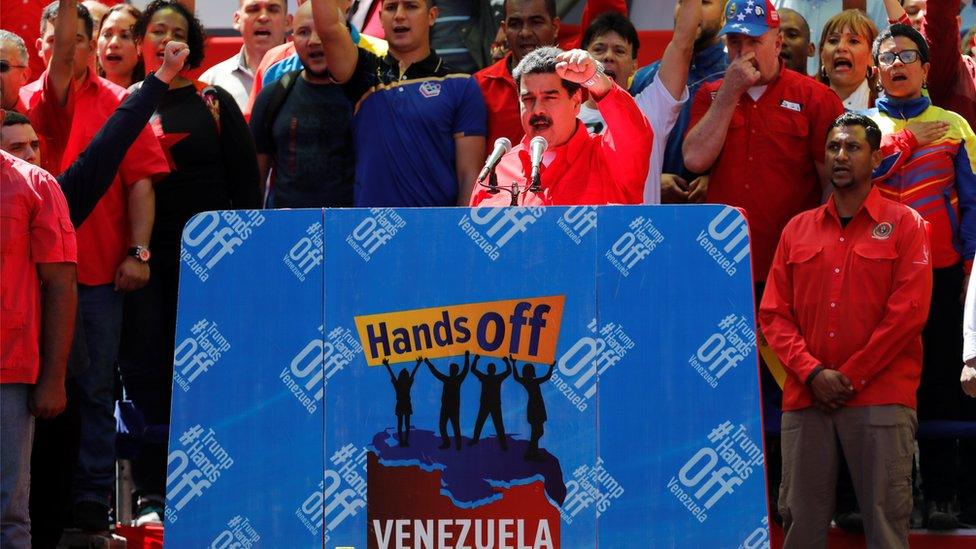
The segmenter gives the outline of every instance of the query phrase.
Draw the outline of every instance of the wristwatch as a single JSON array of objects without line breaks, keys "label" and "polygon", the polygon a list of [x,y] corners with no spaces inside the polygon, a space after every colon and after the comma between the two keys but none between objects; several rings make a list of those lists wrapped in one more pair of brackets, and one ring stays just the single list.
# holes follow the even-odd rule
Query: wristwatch
[{"label": "wristwatch", "polygon": [[150,260],[151,254],[150,250],[146,247],[141,245],[136,245],[136,246],[129,248],[127,252],[127,255],[135,258],[142,263],[146,263]]},{"label": "wristwatch", "polygon": [[596,84],[599,79],[599,77],[605,75],[605,71],[604,67],[602,63],[596,60],[596,71],[592,77],[585,81],[581,84],[583,88],[588,88]]}]

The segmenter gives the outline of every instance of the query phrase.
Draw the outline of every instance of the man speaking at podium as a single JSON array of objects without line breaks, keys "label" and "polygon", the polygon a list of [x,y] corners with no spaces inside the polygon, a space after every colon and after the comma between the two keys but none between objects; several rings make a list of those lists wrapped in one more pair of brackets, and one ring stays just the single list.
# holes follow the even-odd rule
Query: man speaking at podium
[{"label": "man speaking at podium", "polygon": [[[604,74],[600,63],[583,50],[564,51],[553,47],[544,47],[535,50],[522,59],[513,72],[520,98],[521,121],[525,134],[522,142],[503,155],[491,154],[487,167],[496,158],[497,191],[491,190],[492,179],[485,177],[490,170],[483,171],[472,194],[471,205],[505,206],[637,204],[641,203],[652,143],[652,129],[630,95]],[[607,126],[603,135],[591,135],[577,118],[581,104],[586,100],[582,87],[594,98]]]}]

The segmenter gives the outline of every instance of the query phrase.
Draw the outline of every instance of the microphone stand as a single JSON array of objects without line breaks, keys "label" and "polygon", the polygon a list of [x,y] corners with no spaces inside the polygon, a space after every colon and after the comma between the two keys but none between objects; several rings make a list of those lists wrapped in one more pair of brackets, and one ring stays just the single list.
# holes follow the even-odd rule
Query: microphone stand
[{"label": "microphone stand", "polygon": [[534,193],[539,193],[541,190],[541,181],[540,171],[536,171],[532,176],[532,181],[531,185],[528,190]]},{"label": "microphone stand", "polygon": [[489,176],[488,190],[488,194],[494,195],[499,193],[498,181],[496,171],[493,167]]}]

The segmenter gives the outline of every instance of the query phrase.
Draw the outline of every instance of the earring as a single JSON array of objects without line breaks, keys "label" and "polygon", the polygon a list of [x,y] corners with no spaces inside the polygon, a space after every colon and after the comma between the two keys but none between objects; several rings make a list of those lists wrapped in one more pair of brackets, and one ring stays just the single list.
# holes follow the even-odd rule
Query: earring
[{"label": "earring", "polygon": [[820,73],[822,80],[826,81],[829,80],[825,66],[821,66]]}]

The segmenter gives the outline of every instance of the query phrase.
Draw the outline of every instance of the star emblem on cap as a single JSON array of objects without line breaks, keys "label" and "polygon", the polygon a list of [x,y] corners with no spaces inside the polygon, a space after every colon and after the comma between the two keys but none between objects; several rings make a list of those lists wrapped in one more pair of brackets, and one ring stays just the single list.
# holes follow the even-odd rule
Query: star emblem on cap
[{"label": "star emblem on cap", "polygon": [[744,14],[740,14],[735,17],[740,21],[742,21],[746,18]]}]

